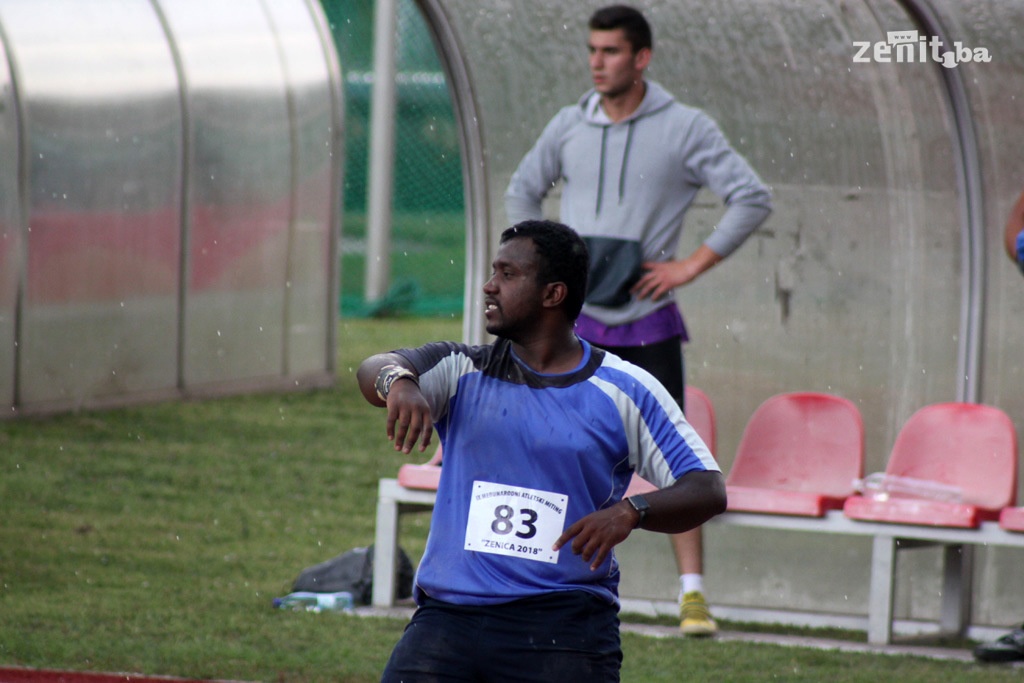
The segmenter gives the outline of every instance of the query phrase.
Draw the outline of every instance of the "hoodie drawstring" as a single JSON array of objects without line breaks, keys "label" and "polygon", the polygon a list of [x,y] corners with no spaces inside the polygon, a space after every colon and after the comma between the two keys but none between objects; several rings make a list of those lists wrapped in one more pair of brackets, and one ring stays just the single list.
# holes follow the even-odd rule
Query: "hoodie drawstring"
[{"label": "hoodie drawstring", "polygon": [[630,151],[635,121],[635,119],[631,119],[628,124],[627,136],[621,164],[618,191],[618,197],[619,203],[621,205],[624,193],[627,163]]},{"label": "hoodie drawstring", "polygon": [[[635,119],[631,119],[627,125],[627,135],[620,167],[618,186],[618,200],[620,205],[624,195],[627,165],[631,148]],[[599,215],[601,210],[603,195],[606,148],[609,126],[602,126],[602,132],[600,152],[599,173],[595,211],[595,215]]]},{"label": "hoodie drawstring", "polygon": [[599,174],[596,201],[595,210],[595,216],[600,214],[603,193],[605,156],[607,135],[608,133],[608,126],[602,126],[602,132],[600,152],[599,170]]}]

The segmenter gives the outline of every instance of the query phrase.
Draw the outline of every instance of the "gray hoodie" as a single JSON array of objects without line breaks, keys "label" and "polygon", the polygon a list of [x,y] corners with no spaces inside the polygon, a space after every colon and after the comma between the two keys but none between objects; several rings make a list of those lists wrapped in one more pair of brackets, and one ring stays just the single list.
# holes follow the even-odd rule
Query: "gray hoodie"
[{"label": "gray hoodie", "polygon": [[541,201],[557,182],[564,181],[559,219],[584,236],[591,250],[591,276],[584,313],[609,326],[636,321],[672,301],[669,296],[658,301],[638,300],[627,291],[639,276],[641,261],[668,261],[675,257],[685,214],[700,188],[705,185],[724,200],[728,208],[705,244],[722,257],[730,255],[767,217],[772,209],[770,192],[742,156],[733,150],[715,122],[702,111],[681,104],[659,85],[648,80],[646,95],[635,112],[624,120],[613,124],[600,107],[600,95],[591,89],[576,104],[564,108],[552,119],[513,175],[505,197],[510,224],[542,217]]}]

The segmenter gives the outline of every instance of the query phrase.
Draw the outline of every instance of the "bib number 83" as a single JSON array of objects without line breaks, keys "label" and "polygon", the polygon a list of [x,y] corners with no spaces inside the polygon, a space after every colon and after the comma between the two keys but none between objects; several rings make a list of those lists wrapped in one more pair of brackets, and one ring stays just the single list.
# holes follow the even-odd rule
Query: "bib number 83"
[{"label": "bib number 83", "polygon": [[562,493],[477,480],[473,484],[469,507],[463,548],[467,551],[493,554],[546,563],[557,563],[560,554],[552,548],[565,526],[569,498]]},{"label": "bib number 83", "polygon": [[[514,532],[516,537],[523,539],[533,538],[537,533],[536,523],[538,516],[536,511],[527,508],[519,509],[520,518],[516,519],[514,508],[508,505],[500,505],[494,508],[494,519],[491,524],[491,530],[497,535],[507,535]],[[517,521],[520,530],[515,530]]]}]

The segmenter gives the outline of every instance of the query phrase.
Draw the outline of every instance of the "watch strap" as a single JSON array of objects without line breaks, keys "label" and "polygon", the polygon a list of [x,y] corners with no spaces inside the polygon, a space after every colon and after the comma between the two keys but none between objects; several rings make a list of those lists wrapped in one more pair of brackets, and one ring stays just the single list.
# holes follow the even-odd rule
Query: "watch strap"
[{"label": "watch strap", "polygon": [[639,514],[639,518],[635,527],[633,528],[639,528],[643,522],[647,514],[650,509],[650,505],[642,495],[634,495],[625,499]]}]

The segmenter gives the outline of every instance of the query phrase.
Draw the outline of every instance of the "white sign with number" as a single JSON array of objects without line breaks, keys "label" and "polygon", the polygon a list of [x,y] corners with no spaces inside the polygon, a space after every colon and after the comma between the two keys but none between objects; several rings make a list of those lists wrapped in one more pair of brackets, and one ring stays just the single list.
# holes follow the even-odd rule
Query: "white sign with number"
[{"label": "white sign with number", "polygon": [[568,497],[563,494],[474,480],[464,547],[468,551],[489,553],[557,564],[559,554],[551,548],[564,529]]}]

